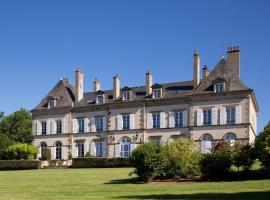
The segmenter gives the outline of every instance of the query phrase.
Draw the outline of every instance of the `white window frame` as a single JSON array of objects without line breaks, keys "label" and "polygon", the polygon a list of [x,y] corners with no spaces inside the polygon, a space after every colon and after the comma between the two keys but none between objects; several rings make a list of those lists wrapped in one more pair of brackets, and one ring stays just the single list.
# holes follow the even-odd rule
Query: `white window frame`
[{"label": "white window frame", "polygon": [[48,102],[48,106],[49,110],[50,108],[54,108],[56,105],[56,100],[49,100]]},{"label": "white window frame", "polygon": [[212,123],[212,109],[210,108],[207,108],[203,109],[203,125],[205,126],[213,124]]},{"label": "white window frame", "polygon": [[223,83],[215,83],[214,85],[214,89],[215,93],[221,93],[225,91],[225,84]]},{"label": "white window frame", "polygon": [[160,128],[161,124],[161,118],[160,113],[152,113],[153,128],[156,129]]},{"label": "white window frame", "polygon": [[122,117],[123,121],[122,119],[123,123],[123,130],[130,130],[130,114],[123,114]]},{"label": "white window frame", "polygon": [[104,103],[104,95],[100,95],[102,94],[96,96],[96,102],[97,104],[102,103]]},{"label": "white window frame", "polygon": [[[161,89],[153,89],[153,97],[156,98],[161,98],[162,94],[161,91],[162,93]],[[158,95],[157,96],[157,94],[158,94]]]},{"label": "white window frame", "polygon": [[124,91],[123,94],[123,101],[129,101],[130,99],[130,91]]}]

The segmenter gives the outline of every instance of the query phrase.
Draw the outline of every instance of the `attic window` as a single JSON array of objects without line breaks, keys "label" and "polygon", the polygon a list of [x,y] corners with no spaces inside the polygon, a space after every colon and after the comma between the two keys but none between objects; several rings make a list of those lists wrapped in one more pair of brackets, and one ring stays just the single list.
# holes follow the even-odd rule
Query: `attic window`
[{"label": "attic window", "polygon": [[153,98],[161,98],[161,89],[154,89],[153,92]]},{"label": "attic window", "polygon": [[219,93],[224,92],[225,84],[223,83],[215,83],[214,86],[214,91],[215,93]]},{"label": "attic window", "polygon": [[123,92],[123,101],[127,101],[130,100],[130,91],[127,91]]},{"label": "attic window", "polygon": [[96,103],[104,103],[104,99],[103,95],[97,95],[96,98]]},{"label": "attic window", "polygon": [[50,100],[48,103],[48,108],[51,109],[49,108],[54,108],[56,105],[56,100]]}]

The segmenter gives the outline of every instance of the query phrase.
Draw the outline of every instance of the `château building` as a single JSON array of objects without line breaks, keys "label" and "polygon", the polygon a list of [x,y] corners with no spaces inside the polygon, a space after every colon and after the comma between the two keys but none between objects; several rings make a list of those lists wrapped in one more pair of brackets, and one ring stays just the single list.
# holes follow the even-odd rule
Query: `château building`
[{"label": "ch\u00e2teau building", "polygon": [[46,148],[51,148],[52,159],[61,159],[65,160],[72,157],[83,157],[88,151],[92,156],[103,157],[128,157],[137,146],[150,140],[160,144],[166,143],[181,137],[189,138],[197,142],[203,153],[209,152],[214,142],[224,140],[232,143],[237,140],[247,143],[252,143],[256,137],[257,117],[259,110],[254,92],[251,88],[247,87],[240,78],[240,47],[229,47],[226,58],[222,58],[210,72],[205,65],[202,69],[202,78],[200,74],[200,58],[197,49],[194,54],[194,67],[193,80],[167,83],[153,83],[153,75],[149,70],[146,74],[146,81],[144,86],[130,87],[120,85],[120,78],[117,74],[113,79],[113,90],[102,90],[99,79],[93,82],[93,91],[84,93],[84,75],[82,69],[78,68],[75,72],[76,80],[74,87],[66,78],[59,81],[53,88],[32,111],[33,119],[33,144],[40,148],[39,158],[44,157]]}]

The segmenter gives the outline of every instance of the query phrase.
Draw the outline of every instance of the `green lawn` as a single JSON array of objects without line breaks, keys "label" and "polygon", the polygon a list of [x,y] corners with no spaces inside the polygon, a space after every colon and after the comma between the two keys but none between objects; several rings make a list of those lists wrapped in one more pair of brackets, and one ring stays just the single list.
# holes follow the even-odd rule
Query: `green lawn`
[{"label": "green lawn", "polygon": [[0,171],[0,199],[6,200],[25,199],[29,200],[34,199],[84,199],[146,199],[185,199],[200,200],[207,199],[216,200],[224,199],[233,200],[237,199],[250,200],[255,200],[270,199],[270,180],[249,181],[237,182],[215,182],[203,183],[181,184],[133,184],[128,181],[129,178],[128,173],[133,169],[127,168],[116,168],[114,169],[48,169],[21,171]]}]

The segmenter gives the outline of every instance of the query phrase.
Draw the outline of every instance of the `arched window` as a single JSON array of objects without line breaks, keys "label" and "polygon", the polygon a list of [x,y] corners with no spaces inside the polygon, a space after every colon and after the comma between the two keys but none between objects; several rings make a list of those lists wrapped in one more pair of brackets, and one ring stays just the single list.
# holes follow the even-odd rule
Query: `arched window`
[{"label": "arched window", "polygon": [[56,159],[58,160],[62,159],[62,143],[60,142],[56,142]]},{"label": "arched window", "polygon": [[121,157],[129,157],[130,155],[130,144],[131,142],[129,138],[123,138],[121,141]]},{"label": "arched window", "polygon": [[227,133],[229,134],[226,134],[225,138],[224,138],[226,142],[227,142],[231,145],[229,146],[233,146],[236,140],[236,138],[235,134],[231,133]]},{"label": "arched window", "polygon": [[206,134],[202,136],[201,141],[201,152],[204,153],[209,153],[211,152],[213,139],[211,135],[207,134]]},{"label": "arched window", "polygon": [[41,159],[44,160],[47,158],[45,156],[47,145],[45,142],[42,142],[40,146],[40,152],[41,150],[40,154],[41,152],[40,156],[41,154]]}]

